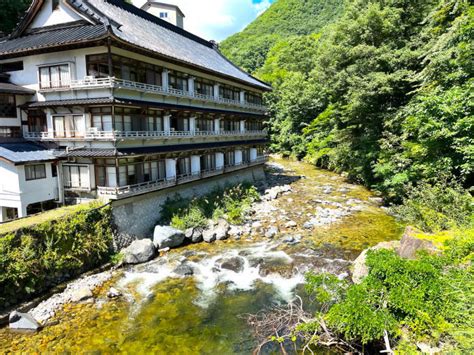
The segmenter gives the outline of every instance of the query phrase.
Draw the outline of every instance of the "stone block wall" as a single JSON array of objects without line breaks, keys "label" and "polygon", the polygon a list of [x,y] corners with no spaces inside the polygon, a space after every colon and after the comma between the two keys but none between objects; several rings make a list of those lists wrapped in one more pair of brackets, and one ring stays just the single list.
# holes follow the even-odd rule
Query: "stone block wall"
[{"label": "stone block wall", "polygon": [[135,239],[140,239],[152,236],[155,225],[159,221],[162,207],[168,197],[173,198],[177,194],[185,198],[190,198],[202,196],[210,193],[217,188],[221,188],[238,184],[244,182],[248,182],[252,183],[266,178],[263,170],[263,166],[258,166],[197,181],[167,189],[112,202],[112,211],[114,223],[117,229],[115,240],[116,248],[120,249],[128,245]]}]

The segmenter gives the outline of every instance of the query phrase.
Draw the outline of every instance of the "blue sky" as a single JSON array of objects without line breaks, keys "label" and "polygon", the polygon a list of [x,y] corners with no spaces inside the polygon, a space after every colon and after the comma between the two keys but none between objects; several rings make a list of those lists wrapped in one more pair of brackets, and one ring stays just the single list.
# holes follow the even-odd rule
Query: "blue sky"
[{"label": "blue sky", "polygon": [[[185,29],[206,39],[220,41],[232,34],[240,31],[251,22],[260,14],[267,9],[274,0],[163,0],[163,2],[175,4],[179,6],[185,15]],[[147,0],[133,0],[136,6],[140,6]]]}]

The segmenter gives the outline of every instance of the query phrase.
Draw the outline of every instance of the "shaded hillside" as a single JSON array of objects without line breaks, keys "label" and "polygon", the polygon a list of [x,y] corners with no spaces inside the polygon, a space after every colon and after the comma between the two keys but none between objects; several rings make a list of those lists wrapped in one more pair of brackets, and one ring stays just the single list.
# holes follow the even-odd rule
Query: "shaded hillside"
[{"label": "shaded hillside", "polygon": [[319,32],[323,27],[332,22],[342,14],[344,0],[276,0],[276,2],[264,13],[241,32],[233,35],[222,42],[220,47],[222,52],[237,64],[246,70],[253,73],[264,64],[267,54],[272,47],[280,40],[292,36],[306,35]]}]

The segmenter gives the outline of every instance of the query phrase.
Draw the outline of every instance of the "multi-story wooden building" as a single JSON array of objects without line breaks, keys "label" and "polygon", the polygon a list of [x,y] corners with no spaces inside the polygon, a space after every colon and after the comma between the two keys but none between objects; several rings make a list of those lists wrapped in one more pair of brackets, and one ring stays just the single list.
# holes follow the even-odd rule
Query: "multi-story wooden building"
[{"label": "multi-story wooden building", "polygon": [[[14,32],[0,43],[0,134],[22,136],[27,141],[53,148],[58,161],[50,164],[58,181],[55,201],[60,202],[104,197],[113,200],[147,193],[264,163],[265,132],[263,124],[266,112],[261,95],[271,87],[238,68],[220,53],[215,43],[204,40],[121,0],[35,0]],[[2,197],[5,167],[0,166],[0,208],[11,208]],[[0,149],[2,164],[18,164],[3,156]],[[24,215],[27,207],[21,205],[18,216]],[[21,164],[26,166],[38,163],[21,160]],[[40,174],[45,184],[52,185]],[[10,148],[14,142],[8,142]]]}]

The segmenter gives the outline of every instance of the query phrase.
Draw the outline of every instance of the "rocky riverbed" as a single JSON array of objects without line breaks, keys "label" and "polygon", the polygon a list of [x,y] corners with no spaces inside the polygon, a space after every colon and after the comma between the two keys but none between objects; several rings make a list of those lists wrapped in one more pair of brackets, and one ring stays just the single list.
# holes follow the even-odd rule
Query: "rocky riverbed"
[{"label": "rocky riverbed", "polygon": [[350,277],[352,262],[362,250],[383,241],[399,239],[402,229],[380,206],[381,201],[364,188],[347,182],[339,175],[317,169],[307,164],[274,158],[267,166],[267,180],[257,185],[263,199],[253,205],[247,220],[240,226],[228,226],[225,239],[210,243],[191,244],[165,252],[149,262],[82,278],[70,284],[65,291],[43,302],[30,312],[45,328],[36,334],[18,334],[6,328],[0,331],[0,352],[83,352],[169,353],[178,350],[183,353],[250,353],[255,345],[250,331],[241,316],[289,301],[299,294],[306,300],[303,288],[304,274],[308,271],[328,271],[342,278]]}]

